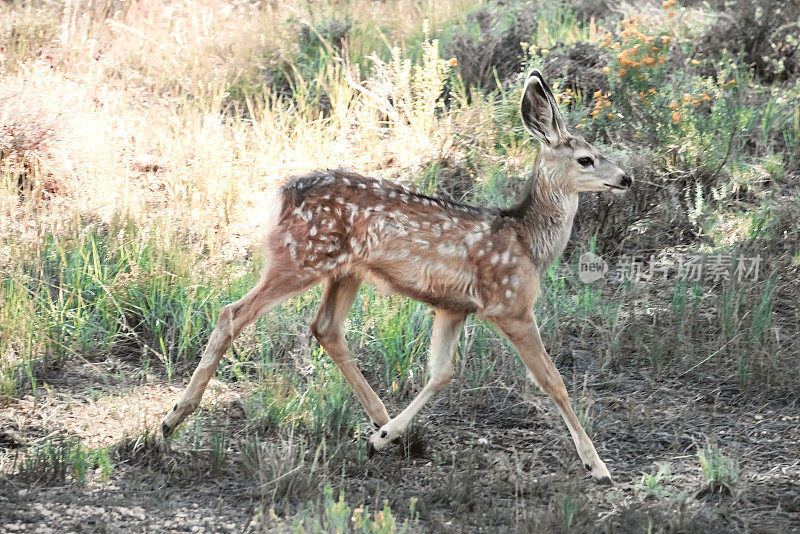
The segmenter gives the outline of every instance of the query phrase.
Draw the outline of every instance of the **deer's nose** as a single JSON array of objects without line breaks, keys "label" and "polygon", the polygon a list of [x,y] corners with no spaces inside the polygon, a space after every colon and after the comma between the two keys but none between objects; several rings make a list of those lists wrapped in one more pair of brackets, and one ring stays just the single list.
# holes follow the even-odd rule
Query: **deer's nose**
[{"label": "deer's nose", "polygon": [[620,180],[620,184],[625,187],[629,187],[632,183],[632,179],[626,174],[623,174],[623,175]]}]

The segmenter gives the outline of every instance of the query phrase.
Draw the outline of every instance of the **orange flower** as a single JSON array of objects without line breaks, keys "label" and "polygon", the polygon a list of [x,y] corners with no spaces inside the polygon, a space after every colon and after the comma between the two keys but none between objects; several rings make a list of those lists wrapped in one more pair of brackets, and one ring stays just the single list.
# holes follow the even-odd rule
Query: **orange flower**
[{"label": "orange flower", "polygon": [[682,98],[683,102],[686,103],[690,102],[692,99],[691,95],[689,94],[684,94]]},{"label": "orange flower", "polygon": [[669,105],[670,110],[674,111],[678,109],[679,106],[678,106],[677,102],[672,101]]},{"label": "orange flower", "polygon": [[610,72],[610,68],[607,66],[606,66],[602,68],[603,72],[607,74],[608,73]]},{"label": "orange flower", "polygon": [[672,121],[675,125],[676,124],[680,123],[681,119],[681,116],[679,112],[678,111],[674,111],[672,114]]},{"label": "orange flower", "polygon": [[655,88],[650,88],[648,91],[649,94],[655,95],[657,92]]},{"label": "orange flower", "polygon": [[668,9],[674,7],[676,4],[676,0],[666,0],[662,3],[662,7],[665,9]]},{"label": "orange flower", "polygon": [[700,101],[699,99],[693,99],[691,103],[696,106],[697,105],[701,102]]},{"label": "orange flower", "polygon": [[655,59],[649,56],[647,57],[645,57],[643,61],[644,64],[649,66],[655,64]]},{"label": "orange flower", "polygon": [[671,42],[672,38],[669,36],[665,36],[667,35],[663,36],[662,37],[662,43],[667,44],[668,44]]},{"label": "orange flower", "polygon": [[455,67],[458,65],[458,61],[456,57],[451,57],[448,62],[449,66],[454,67]]},{"label": "orange flower", "polygon": [[705,101],[710,101],[711,99],[711,98],[708,94],[704,93],[701,96],[701,98]]},{"label": "orange flower", "polygon": [[701,61],[696,59],[692,59],[691,62],[692,65],[697,65],[701,64]]},{"label": "orange flower", "polygon": [[623,68],[621,68],[618,73],[619,77],[624,77],[627,72],[627,70]]},{"label": "orange flower", "polygon": [[593,98],[598,98],[602,97],[602,91],[600,90],[598,90],[593,93]]},{"label": "orange flower", "polygon": [[616,116],[615,115],[613,112],[609,112],[611,113],[608,113],[607,117],[609,118],[607,119],[612,119]]}]

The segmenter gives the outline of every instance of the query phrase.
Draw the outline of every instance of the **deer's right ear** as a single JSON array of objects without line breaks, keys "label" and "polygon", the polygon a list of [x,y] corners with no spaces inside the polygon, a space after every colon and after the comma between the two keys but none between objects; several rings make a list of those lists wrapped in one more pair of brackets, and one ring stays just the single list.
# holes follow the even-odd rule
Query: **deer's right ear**
[{"label": "deer's right ear", "polygon": [[539,70],[533,68],[528,75],[523,92],[520,108],[521,117],[526,130],[536,138],[550,146],[554,146],[567,135],[564,123],[554,98],[543,77]]}]

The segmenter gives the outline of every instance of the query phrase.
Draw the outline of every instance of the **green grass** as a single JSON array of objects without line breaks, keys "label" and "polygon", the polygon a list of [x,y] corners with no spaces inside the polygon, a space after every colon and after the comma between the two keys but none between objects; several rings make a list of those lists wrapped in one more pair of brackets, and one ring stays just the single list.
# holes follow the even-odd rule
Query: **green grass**
[{"label": "green grass", "polygon": [[39,445],[28,447],[21,456],[16,456],[12,470],[21,480],[29,484],[62,484],[69,481],[80,483],[84,482],[96,473],[102,482],[108,482],[112,469],[112,464],[108,448],[89,448],[73,437],[57,440],[51,440]]},{"label": "green grass", "polygon": [[720,449],[707,443],[697,453],[703,477],[707,480],[713,490],[719,490],[724,489],[730,492],[741,477],[741,471],[737,462],[728,456]]},{"label": "green grass", "polygon": [[371,511],[368,506],[353,507],[347,503],[344,493],[340,491],[338,499],[334,498],[334,491],[329,483],[322,490],[322,497],[318,503],[310,502],[299,512],[291,518],[280,518],[273,509],[262,511],[256,516],[256,520],[263,520],[270,528],[280,532],[290,531],[295,532],[308,532],[318,534],[354,534],[358,533],[387,534],[399,534],[419,531],[419,524],[415,509],[416,499],[412,499],[408,509],[410,518],[401,522],[397,520],[386,500],[382,509]]}]

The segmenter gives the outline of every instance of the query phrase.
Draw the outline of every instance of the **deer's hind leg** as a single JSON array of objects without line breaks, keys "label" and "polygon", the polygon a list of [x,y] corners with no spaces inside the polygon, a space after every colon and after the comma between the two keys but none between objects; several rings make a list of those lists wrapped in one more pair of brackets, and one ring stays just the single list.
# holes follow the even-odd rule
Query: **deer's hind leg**
[{"label": "deer's hind leg", "polygon": [[[204,392],[222,357],[243,328],[286,299],[303,291],[317,283],[319,278],[309,275],[299,275],[295,272],[277,268],[269,268],[262,280],[241,299],[222,308],[215,328],[210,337],[200,362],[194,372],[188,385],[180,399],[162,422],[162,432],[165,438],[170,436],[176,427],[197,408]],[[281,262],[273,262],[273,265],[281,265]]]},{"label": "deer's hind leg", "polygon": [[311,328],[313,334],[338,366],[352,389],[364,407],[372,422],[378,427],[387,423],[390,419],[384,404],[367,382],[359,370],[348,349],[344,335],[344,322],[351,307],[361,282],[358,278],[351,276],[329,280],[325,288],[320,308]]},{"label": "deer's hind leg", "polygon": [[412,419],[433,396],[444,388],[454,373],[454,365],[458,341],[466,315],[437,308],[435,312],[430,350],[429,368],[430,378],[422,390],[402,412],[379,429],[369,438],[370,445],[376,450],[382,450],[390,442],[404,433],[407,426]]}]

